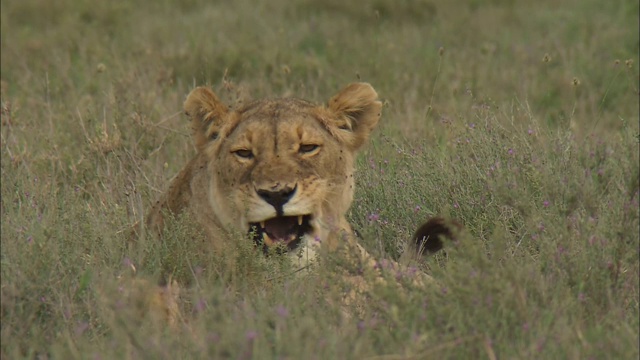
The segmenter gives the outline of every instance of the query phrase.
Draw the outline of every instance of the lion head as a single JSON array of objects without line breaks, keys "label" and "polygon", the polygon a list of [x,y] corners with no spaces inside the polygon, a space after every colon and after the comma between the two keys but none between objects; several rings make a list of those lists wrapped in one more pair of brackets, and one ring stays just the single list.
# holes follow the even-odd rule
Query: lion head
[{"label": "lion head", "polygon": [[205,180],[201,182],[205,189],[192,189],[194,201],[205,201],[213,214],[212,218],[223,229],[247,233],[267,252],[273,249],[290,253],[313,253],[322,243],[335,248],[343,234],[352,232],[345,216],[352,202],[354,193],[354,164],[356,153],[366,142],[379,121],[382,105],[375,90],[367,83],[355,83],[347,86],[330,99],[325,106],[298,99],[289,98],[256,100],[234,110],[221,102],[214,92],[205,87],[198,87],[189,94],[184,104],[185,111],[191,119],[198,156],[204,159],[199,167]]}]

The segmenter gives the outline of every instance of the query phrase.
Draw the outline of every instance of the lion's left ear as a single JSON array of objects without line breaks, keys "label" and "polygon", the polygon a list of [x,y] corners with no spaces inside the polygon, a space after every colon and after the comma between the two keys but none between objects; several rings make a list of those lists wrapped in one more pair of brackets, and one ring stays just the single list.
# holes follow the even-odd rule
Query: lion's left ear
[{"label": "lion's left ear", "polygon": [[330,99],[327,107],[333,114],[336,121],[333,125],[342,130],[346,130],[350,131],[350,136],[343,137],[352,150],[356,150],[362,146],[368,139],[371,132],[377,125],[381,115],[382,104],[378,99],[378,95],[371,85],[367,83],[351,83]]}]

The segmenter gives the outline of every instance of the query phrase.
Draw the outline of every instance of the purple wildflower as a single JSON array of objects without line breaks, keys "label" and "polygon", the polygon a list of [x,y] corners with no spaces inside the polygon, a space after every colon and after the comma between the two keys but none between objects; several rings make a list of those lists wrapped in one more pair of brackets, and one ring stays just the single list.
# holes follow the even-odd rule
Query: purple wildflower
[{"label": "purple wildflower", "polygon": [[366,329],[366,325],[365,321],[359,321],[357,325],[357,327],[358,331],[362,332],[363,331]]},{"label": "purple wildflower", "polygon": [[251,330],[246,332],[245,337],[247,340],[251,342],[257,338],[258,334],[255,330]]},{"label": "purple wildflower", "polygon": [[199,313],[206,309],[206,301],[202,298],[198,300],[194,307],[194,311],[195,313]]},{"label": "purple wildflower", "polygon": [[288,317],[289,313],[287,309],[282,305],[278,305],[275,310],[276,314],[281,317],[284,318]]},{"label": "purple wildflower", "polygon": [[89,327],[89,323],[83,321],[78,324],[75,329],[75,335],[77,336],[81,336]]}]

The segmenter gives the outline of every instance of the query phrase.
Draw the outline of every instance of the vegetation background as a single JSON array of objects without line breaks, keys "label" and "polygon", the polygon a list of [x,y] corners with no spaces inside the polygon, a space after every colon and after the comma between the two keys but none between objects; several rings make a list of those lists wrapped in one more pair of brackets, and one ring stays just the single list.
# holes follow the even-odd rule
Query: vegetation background
[{"label": "vegetation background", "polygon": [[[170,0],[154,1],[4,0],[0,3],[2,128],[1,135],[1,358],[132,358],[345,359],[502,358],[639,358],[639,329],[639,5],[638,1],[565,0],[371,1],[307,0],[238,1]],[[380,257],[397,258],[405,241],[420,222],[436,213],[462,221],[469,234],[423,265],[439,284],[401,296],[391,289],[379,288],[361,317],[345,318],[331,300],[342,291],[320,273],[304,278],[287,276],[290,269],[254,256],[252,246],[239,242],[229,254],[209,254],[186,225],[177,227],[167,243],[127,247],[127,231],[194,153],[181,103],[195,85],[209,84],[231,103],[237,98],[293,95],[322,103],[347,83],[359,80],[372,83],[386,103],[380,129],[359,160],[358,190],[350,218],[363,234],[368,248]],[[117,278],[131,276],[154,281],[167,266],[192,284],[181,293],[186,322],[177,331],[153,320]]]}]

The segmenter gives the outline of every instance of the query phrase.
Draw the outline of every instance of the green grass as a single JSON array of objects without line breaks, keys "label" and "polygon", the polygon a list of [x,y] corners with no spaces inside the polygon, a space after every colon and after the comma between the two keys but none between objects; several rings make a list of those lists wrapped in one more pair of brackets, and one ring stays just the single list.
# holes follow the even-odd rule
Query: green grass
[{"label": "green grass", "polygon": [[[244,358],[268,359],[385,358],[639,358],[639,347],[639,70],[638,1],[549,1],[322,1],[310,0],[255,2],[170,1],[124,2],[9,0],[0,3],[2,128],[1,161],[1,358]],[[397,258],[405,241],[420,222],[436,213],[461,220],[469,234],[424,264],[439,285],[398,295],[393,288],[377,287],[361,318],[344,318],[335,302],[342,290],[326,268],[309,277],[290,277],[286,263],[255,257],[250,244],[238,242],[226,254],[212,254],[184,218],[177,221],[165,244],[149,241],[131,249],[126,242],[129,226],[140,218],[194,152],[180,104],[194,85],[211,84],[227,102],[237,98],[293,95],[323,103],[349,81],[371,82],[386,103],[380,128],[358,162],[358,189],[349,219],[363,232],[365,246],[375,255]],[[118,276],[130,277],[132,264],[141,278],[155,281],[167,268],[188,285],[181,294],[190,330],[163,330],[126,299]]]}]

